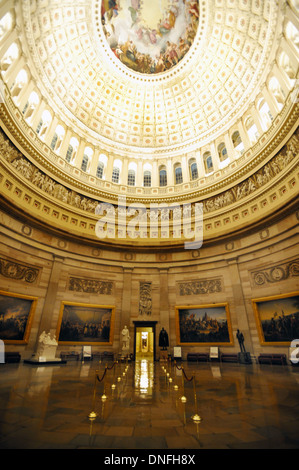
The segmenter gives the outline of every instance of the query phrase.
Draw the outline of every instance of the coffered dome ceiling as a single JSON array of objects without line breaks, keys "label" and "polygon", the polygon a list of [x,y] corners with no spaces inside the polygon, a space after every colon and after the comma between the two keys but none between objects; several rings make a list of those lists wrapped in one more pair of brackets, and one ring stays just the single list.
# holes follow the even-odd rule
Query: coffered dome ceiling
[{"label": "coffered dome ceiling", "polygon": [[[112,14],[112,20],[103,20],[103,9],[110,2],[96,0],[62,1],[39,0],[19,2],[20,16],[19,23],[23,17],[25,39],[33,66],[32,72],[52,106],[66,122],[83,130],[92,138],[96,139],[113,148],[117,144],[134,152],[142,148],[154,151],[181,147],[185,150],[217,135],[239,118],[253,100],[269,70],[283,27],[283,15],[278,2],[267,0],[252,1],[246,0],[223,0],[191,2],[180,0],[170,2],[155,2],[155,17],[151,18],[145,7],[145,2],[140,2],[140,17],[132,19],[131,36],[123,34],[119,26],[129,7],[134,18],[133,7],[138,1],[120,1],[120,12]],[[160,73],[143,73],[142,66],[127,55],[121,61],[117,56],[125,56],[115,51],[117,33],[124,44],[133,34],[142,54],[148,48],[150,54],[158,55],[164,47],[165,39],[169,37],[171,43],[187,37],[191,23],[197,26],[194,40],[183,39],[189,49],[181,60],[176,60],[175,54],[171,64],[165,59],[165,70]],[[173,18],[183,30],[172,37],[172,31],[160,33],[156,48],[153,53],[149,37],[143,33],[143,40],[136,39],[136,24],[144,25],[148,15],[149,26],[153,32],[155,22],[171,12],[171,8],[182,16],[182,27],[179,23],[180,18]],[[105,36],[102,22],[115,29],[114,42]],[[198,12],[198,16],[189,14],[190,10]]]},{"label": "coffered dome ceiling", "polygon": [[[139,0],[18,0],[14,3],[3,0],[0,9],[0,69],[2,84],[0,91],[3,101],[0,105],[0,153],[3,168],[0,179],[3,198],[38,221],[62,231],[95,240],[96,210],[100,202],[110,202],[116,206],[119,196],[125,196],[127,205],[140,201],[148,209],[151,203],[192,203],[190,215],[199,201],[203,203],[203,230],[205,239],[214,239],[251,226],[287,206],[298,194],[296,164],[299,152],[298,123],[299,116],[298,95],[299,32],[298,6],[295,0],[154,0],[150,2]],[[150,245],[161,245],[165,236],[161,225]],[[182,244],[166,239],[164,245]],[[173,234],[181,232],[174,223]],[[148,212],[149,218],[157,215]]]}]

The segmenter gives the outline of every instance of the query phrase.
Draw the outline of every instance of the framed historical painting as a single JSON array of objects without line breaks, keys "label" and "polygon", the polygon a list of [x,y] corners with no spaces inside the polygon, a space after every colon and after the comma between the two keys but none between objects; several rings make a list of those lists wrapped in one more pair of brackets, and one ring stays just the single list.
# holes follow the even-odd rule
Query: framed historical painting
[{"label": "framed historical painting", "polygon": [[219,303],[217,304],[209,304],[197,306],[179,306],[175,307],[176,311],[176,321],[177,341],[179,345],[194,346],[229,346],[233,345],[233,338],[228,303]]},{"label": "framed historical painting", "polygon": [[30,332],[37,301],[37,297],[35,297],[8,292],[0,291],[0,339],[4,341],[5,344],[27,344],[29,339]]},{"label": "framed historical painting", "polygon": [[258,330],[261,345],[267,345],[271,346],[275,345],[280,346],[290,346],[292,340],[299,338],[299,292],[288,293],[264,298],[253,299],[252,302]]},{"label": "framed historical painting", "polygon": [[66,302],[62,302],[61,306],[59,319],[57,329],[57,340],[59,344],[82,345],[112,345],[113,339],[115,308],[114,306],[106,306],[91,304]]}]

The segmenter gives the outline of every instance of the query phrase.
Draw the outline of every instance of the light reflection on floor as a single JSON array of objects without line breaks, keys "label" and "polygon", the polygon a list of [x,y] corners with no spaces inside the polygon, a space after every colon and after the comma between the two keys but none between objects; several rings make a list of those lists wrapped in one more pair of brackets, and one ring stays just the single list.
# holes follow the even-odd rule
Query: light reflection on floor
[{"label": "light reflection on floor", "polygon": [[154,380],[154,365],[153,361],[148,360],[144,359],[140,359],[135,362],[134,379],[135,394],[145,395],[150,398],[152,395]]},{"label": "light reflection on floor", "polygon": [[[0,449],[23,448],[34,449],[38,448],[71,449],[90,448],[105,449],[212,449],[299,448],[299,401],[298,386],[299,369],[286,366],[269,366],[230,364],[193,364],[183,363],[186,376],[195,379],[188,382],[183,380],[182,370],[175,365],[145,360],[140,360],[128,364],[120,363],[108,370],[103,381],[95,380],[97,376],[101,378],[105,369],[105,364],[93,361],[84,363],[76,362],[58,366],[39,367],[22,364],[4,364],[0,370]],[[199,424],[192,421],[196,408],[202,420]],[[186,396],[186,404],[181,401],[182,395]],[[89,416],[92,410],[95,414],[93,420]],[[102,401],[103,394],[107,399]]]}]

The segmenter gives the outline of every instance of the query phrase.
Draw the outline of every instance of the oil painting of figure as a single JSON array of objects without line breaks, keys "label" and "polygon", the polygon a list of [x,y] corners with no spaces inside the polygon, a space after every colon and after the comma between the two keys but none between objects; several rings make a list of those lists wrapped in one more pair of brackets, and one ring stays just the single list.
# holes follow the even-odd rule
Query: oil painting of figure
[{"label": "oil painting of figure", "polygon": [[17,297],[5,295],[0,294],[0,339],[4,341],[24,341],[25,333],[29,318],[32,308],[33,300]]},{"label": "oil painting of figure", "polygon": [[290,344],[293,339],[299,338],[299,296],[289,296],[291,297],[275,298],[258,302],[256,302],[257,312],[261,327],[263,339],[265,343],[279,343],[281,342]]},{"label": "oil painting of figure", "polygon": [[75,304],[75,305],[66,303],[62,305],[60,317],[60,324],[58,337],[58,341],[62,343],[75,343],[84,344],[109,343],[110,338],[112,315],[112,309],[89,305]]},{"label": "oil painting of figure", "polygon": [[220,305],[218,306],[206,306],[195,308],[178,308],[178,314],[180,343],[203,343],[208,344],[230,343],[231,337],[228,319],[228,313],[225,305]]}]

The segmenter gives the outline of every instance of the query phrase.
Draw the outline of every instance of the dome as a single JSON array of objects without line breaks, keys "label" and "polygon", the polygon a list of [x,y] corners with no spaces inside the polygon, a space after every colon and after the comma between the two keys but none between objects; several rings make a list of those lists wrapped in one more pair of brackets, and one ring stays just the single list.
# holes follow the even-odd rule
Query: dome
[{"label": "dome", "polygon": [[[221,220],[208,225],[215,236],[220,225],[224,234],[233,221],[232,209],[243,204],[245,196],[255,197],[265,189],[270,162],[280,149],[286,155],[288,141],[293,135],[292,146],[298,147],[296,132],[298,120],[297,91],[298,56],[298,21],[297,8],[295,2],[262,0],[189,0],[155,1],[150,10],[145,2],[134,0],[103,1],[27,0],[4,5],[0,22],[1,68],[3,104],[1,108],[4,133],[12,141],[31,166],[27,173],[16,158],[14,165],[36,190],[45,191],[59,208],[70,205],[95,216],[95,207],[102,202],[115,204],[120,197],[127,199],[125,204],[138,203],[203,203],[205,219],[221,209]],[[151,67],[143,67],[145,57],[151,57]],[[180,41],[186,48],[179,56]],[[164,69],[156,67],[159,56]],[[271,177],[277,176],[271,168]]]}]

